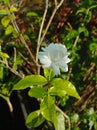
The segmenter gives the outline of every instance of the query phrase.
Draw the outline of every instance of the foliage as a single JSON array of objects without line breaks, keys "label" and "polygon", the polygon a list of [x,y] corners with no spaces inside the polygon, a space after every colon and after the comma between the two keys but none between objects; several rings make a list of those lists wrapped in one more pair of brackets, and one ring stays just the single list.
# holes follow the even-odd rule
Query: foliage
[{"label": "foliage", "polygon": [[[88,130],[97,129],[97,103],[96,105],[97,99],[97,48],[97,0],[89,0],[85,1],[79,0],[80,1],[74,0],[65,0],[53,1],[47,0],[44,2],[41,0],[36,0],[31,1],[23,0],[22,1],[16,0],[0,0],[0,96],[10,103],[10,97],[13,91],[19,91],[28,90],[28,96],[32,98],[36,98],[39,104],[39,109],[29,113],[25,122],[27,126],[32,128],[36,128],[41,125],[44,130],[52,129],[59,130],[83,130],[81,129]],[[69,52],[71,61],[69,64],[69,72],[61,72],[61,75],[55,76],[54,72],[50,69],[43,69],[40,64],[38,60],[38,53],[42,46],[46,46],[52,42],[64,44]]]}]

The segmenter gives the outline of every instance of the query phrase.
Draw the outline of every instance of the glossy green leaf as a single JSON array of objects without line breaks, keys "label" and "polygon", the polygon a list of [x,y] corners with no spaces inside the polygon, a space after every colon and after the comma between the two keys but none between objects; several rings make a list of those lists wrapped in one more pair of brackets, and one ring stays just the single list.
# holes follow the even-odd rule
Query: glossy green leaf
[{"label": "glossy green leaf", "polygon": [[61,89],[58,87],[59,88],[55,87],[51,87],[49,90],[50,95],[55,95],[61,97],[62,97],[66,96],[66,91]]},{"label": "glossy green leaf", "polygon": [[8,13],[8,11],[4,9],[3,9],[1,10],[0,11],[0,15],[7,15]]},{"label": "glossy green leaf", "polygon": [[57,122],[54,122],[55,130],[65,130],[65,120],[63,115],[59,112],[57,112],[57,114],[56,118]]},{"label": "glossy green leaf", "polygon": [[44,75],[47,79],[49,81],[53,79],[55,75],[52,69],[48,69],[44,68]]},{"label": "glossy green leaf", "polygon": [[5,35],[10,35],[13,31],[13,27],[10,25],[6,28],[5,33]]},{"label": "glossy green leaf", "polygon": [[44,97],[40,105],[40,109],[41,113],[45,119],[50,120],[48,121],[53,121],[56,115],[55,104],[55,98],[49,95],[48,95]]},{"label": "glossy green leaf", "polygon": [[15,7],[11,7],[13,8],[10,8],[10,12],[17,12],[19,10]]},{"label": "glossy green leaf", "polygon": [[16,90],[20,90],[25,89],[33,85],[45,85],[47,82],[46,78],[40,75],[31,75],[27,76],[22,79],[16,84],[15,84],[13,89]]},{"label": "glossy green leaf", "polygon": [[32,97],[39,98],[43,98],[44,96],[47,92],[45,88],[41,87],[33,87],[35,88],[31,88],[28,93],[29,96]]},{"label": "glossy green leaf", "polygon": [[76,90],[76,89],[72,83],[67,80],[61,79],[62,78],[57,78],[53,80],[52,83],[53,86],[57,88],[55,89],[58,89],[59,91],[59,89],[63,91],[67,91],[65,92],[69,95],[77,98],[80,99],[80,97],[77,91]]},{"label": "glossy green leaf", "polygon": [[7,27],[10,21],[10,19],[6,16],[2,18],[1,21],[2,25],[5,27]]},{"label": "glossy green leaf", "polygon": [[0,79],[3,79],[3,65],[4,64],[0,63]]},{"label": "glossy green leaf", "polygon": [[9,4],[10,0],[2,0],[6,3]]},{"label": "glossy green leaf", "polygon": [[9,58],[9,55],[6,53],[0,52],[0,57],[3,58]]},{"label": "glossy green leaf", "polygon": [[35,12],[29,12],[28,11],[27,16],[31,16],[36,17],[39,15]]},{"label": "glossy green leaf", "polygon": [[33,128],[37,127],[42,124],[45,120],[42,115],[41,116],[40,110],[36,110],[38,111],[31,112],[28,116],[26,120],[26,125]]}]

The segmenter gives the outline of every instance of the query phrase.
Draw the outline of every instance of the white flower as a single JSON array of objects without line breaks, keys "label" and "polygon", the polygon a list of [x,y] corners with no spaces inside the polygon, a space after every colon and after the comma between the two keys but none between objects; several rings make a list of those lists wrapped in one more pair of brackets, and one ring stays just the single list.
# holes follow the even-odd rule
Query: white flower
[{"label": "white flower", "polygon": [[70,59],[68,57],[69,53],[68,53],[66,48],[65,45],[60,44],[56,43],[52,43],[50,44],[46,47],[44,47],[46,48],[42,47],[42,51],[40,52],[39,53],[38,57],[40,61],[40,64],[41,62],[43,68],[52,68],[55,74],[56,75],[60,75],[60,68],[63,72],[67,72],[68,71],[68,67],[67,63],[71,62],[70,61]]}]

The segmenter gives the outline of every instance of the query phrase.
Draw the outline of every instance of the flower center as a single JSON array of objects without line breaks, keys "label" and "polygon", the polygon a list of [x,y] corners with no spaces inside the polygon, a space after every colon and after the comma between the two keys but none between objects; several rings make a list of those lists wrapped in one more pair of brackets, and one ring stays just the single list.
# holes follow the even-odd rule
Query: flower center
[{"label": "flower center", "polygon": [[63,55],[61,51],[54,51],[52,55],[51,56],[51,61],[53,62],[57,62],[63,59],[64,56]]}]

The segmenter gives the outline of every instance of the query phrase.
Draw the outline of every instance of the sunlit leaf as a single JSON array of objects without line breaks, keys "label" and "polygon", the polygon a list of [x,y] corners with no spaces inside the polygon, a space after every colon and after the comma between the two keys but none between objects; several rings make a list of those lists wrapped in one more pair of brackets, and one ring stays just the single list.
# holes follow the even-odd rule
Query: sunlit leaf
[{"label": "sunlit leaf", "polygon": [[0,57],[3,58],[9,58],[9,55],[6,53],[0,52]]},{"label": "sunlit leaf", "polygon": [[56,114],[55,105],[55,98],[49,95],[48,95],[46,96],[45,96],[40,105],[40,109],[41,113],[45,119],[50,120],[48,121],[53,121],[53,119],[54,119]]},{"label": "sunlit leaf", "polygon": [[30,75],[28,76],[27,76],[22,79],[16,84],[15,84],[13,89],[15,90],[19,90],[26,89],[26,88],[31,86],[32,85],[45,85],[47,82],[47,80],[45,79],[46,78],[40,75]]},{"label": "sunlit leaf", "polygon": [[6,16],[2,18],[1,21],[2,25],[5,27],[7,27],[10,21],[10,19]]},{"label": "sunlit leaf", "polygon": [[39,87],[33,87],[35,88],[31,88],[28,93],[29,96],[37,98],[43,98],[44,96],[47,92],[45,88]]},{"label": "sunlit leaf", "polygon": [[11,7],[13,8],[10,8],[10,12],[17,12],[19,10],[15,7]]},{"label": "sunlit leaf", "polygon": [[57,122],[55,123],[54,121],[55,130],[65,130],[65,119],[63,115],[59,112],[57,112],[57,114],[56,118]]},{"label": "sunlit leaf", "polygon": [[56,87],[51,87],[49,90],[50,95],[55,95],[61,97],[67,96],[66,95],[66,91]]},{"label": "sunlit leaf", "polygon": [[4,9],[3,9],[1,10],[0,11],[0,15],[7,15],[8,13],[8,11]]},{"label": "sunlit leaf", "polygon": [[4,64],[0,63],[0,79],[3,79],[3,65]]},{"label": "sunlit leaf", "polygon": [[44,68],[44,75],[47,79],[49,81],[53,78],[54,78],[55,75],[52,69],[48,69]]},{"label": "sunlit leaf", "polygon": [[76,89],[72,83],[67,80],[66,80],[59,78],[54,78],[56,79],[52,80],[52,84],[55,88],[56,86],[56,89],[60,90],[59,89],[63,91],[64,91],[69,95],[77,98],[80,99],[80,97],[77,91],[76,90]]},{"label": "sunlit leaf", "polygon": [[10,25],[6,28],[5,33],[5,35],[10,35],[13,31],[13,27]]},{"label": "sunlit leaf", "polygon": [[35,12],[29,12],[28,11],[27,16],[32,16],[35,17],[39,15]]},{"label": "sunlit leaf", "polygon": [[42,124],[45,120],[42,115],[41,116],[40,110],[36,110],[38,111],[31,112],[28,116],[26,120],[26,125],[33,128],[37,127]]}]

